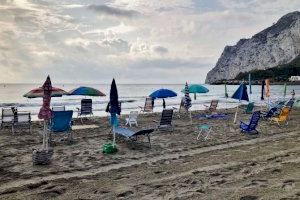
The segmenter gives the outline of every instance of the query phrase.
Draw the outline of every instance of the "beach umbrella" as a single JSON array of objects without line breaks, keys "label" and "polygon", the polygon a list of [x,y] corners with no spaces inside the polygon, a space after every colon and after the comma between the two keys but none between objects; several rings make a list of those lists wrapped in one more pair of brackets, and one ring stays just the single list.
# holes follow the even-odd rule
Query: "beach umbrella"
[{"label": "beach umbrella", "polygon": [[[40,88],[36,88],[31,90],[25,94],[24,93],[23,97],[30,98],[36,98],[43,97],[44,95],[44,91],[43,87],[38,87]],[[54,87],[52,87],[51,92],[51,97],[61,97],[63,95],[67,95],[68,93],[62,89]]]},{"label": "beach umbrella", "polygon": [[[205,93],[209,92],[209,89],[208,89],[202,85],[198,84],[190,84],[189,87],[189,93],[193,93],[194,94],[194,98],[196,101],[196,94],[199,93]],[[184,93],[185,91],[185,89],[183,89],[180,91]]]},{"label": "beach umbrella", "polygon": [[285,100],[287,89],[287,84],[285,82],[284,87],[283,96]]},{"label": "beach umbrella", "polygon": [[117,113],[119,116],[121,111],[119,106],[118,105],[118,94],[117,87],[115,81],[115,79],[114,78],[111,85],[110,94],[110,102],[109,100],[110,105],[111,123],[113,130],[114,135],[113,138],[113,146],[115,146],[115,132],[114,130],[117,126],[118,128],[118,122]]},{"label": "beach umbrella", "polygon": [[48,138],[47,123],[52,117],[52,112],[50,108],[51,96],[52,90],[52,86],[51,81],[49,75],[42,87],[44,92],[43,93],[43,104],[38,114],[38,118],[44,120],[44,125],[43,144],[43,148],[44,150],[48,150]]},{"label": "beach umbrella", "polygon": [[191,99],[189,95],[189,88],[187,82],[185,85],[185,91],[184,102],[184,106],[187,111],[188,111],[191,106],[192,106],[191,103]]},{"label": "beach umbrella", "polygon": [[166,106],[165,102],[165,98],[173,97],[177,96],[177,93],[171,90],[167,89],[161,89],[157,90],[150,94],[149,97],[152,97],[154,99],[159,98],[163,99],[163,108],[167,107]]},{"label": "beach umbrella", "polygon": [[251,75],[250,72],[248,76],[249,88],[249,93],[251,96],[252,92],[252,88],[251,79]]},{"label": "beach umbrella", "polygon": [[227,86],[225,82],[225,98],[227,99],[229,97],[227,89]]},{"label": "beach umbrella", "polygon": [[[238,100],[239,100],[239,104],[242,100],[246,101],[249,101],[249,99],[247,91],[247,86],[243,83],[242,83],[235,92],[231,98]],[[236,110],[234,119],[234,123],[236,123],[238,110],[239,106],[240,105],[238,105]]]},{"label": "beach umbrella", "polygon": [[106,96],[105,94],[100,91],[96,89],[91,87],[86,87],[82,86],[77,88],[76,88],[70,91],[69,94],[70,95],[75,95],[90,96]]}]

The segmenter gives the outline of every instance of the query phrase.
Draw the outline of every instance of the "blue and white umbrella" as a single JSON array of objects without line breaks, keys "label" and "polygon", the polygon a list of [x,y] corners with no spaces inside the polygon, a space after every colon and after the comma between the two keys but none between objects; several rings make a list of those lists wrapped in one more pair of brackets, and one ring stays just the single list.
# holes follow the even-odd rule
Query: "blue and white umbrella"
[{"label": "blue and white umbrella", "polygon": [[187,82],[185,85],[185,91],[184,104],[185,110],[186,108],[187,112],[192,105],[191,104],[191,99],[189,95],[189,88]]}]

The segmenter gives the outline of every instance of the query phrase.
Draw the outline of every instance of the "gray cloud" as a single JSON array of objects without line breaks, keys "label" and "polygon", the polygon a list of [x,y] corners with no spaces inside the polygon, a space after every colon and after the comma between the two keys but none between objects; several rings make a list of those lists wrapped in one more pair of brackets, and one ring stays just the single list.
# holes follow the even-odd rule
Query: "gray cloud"
[{"label": "gray cloud", "polygon": [[161,55],[163,55],[167,53],[168,53],[168,49],[165,47],[157,45],[153,46],[151,47],[153,48],[151,48],[153,52],[157,53]]},{"label": "gray cloud", "polygon": [[139,16],[140,14],[138,11],[132,10],[121,9],[113,7],[112,7],[105,5],[95,5],[93,4],[88,6],[89,9],[94,11],[95,12],[100,15],[104,15],[118,17],[133,18],[131,17]]}]

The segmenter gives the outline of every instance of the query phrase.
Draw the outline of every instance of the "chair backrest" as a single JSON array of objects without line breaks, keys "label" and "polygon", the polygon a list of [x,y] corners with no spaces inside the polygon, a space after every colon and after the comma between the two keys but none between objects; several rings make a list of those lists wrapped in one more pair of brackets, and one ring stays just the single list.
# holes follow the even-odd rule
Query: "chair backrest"
[{"label": "chair backrest", "polygon": [[218,104],[218,100],[212,100],[209,108],[210,111],[216,111]]},{"label": "chair backrest", "polygon": [[250,104],[249,102],[245,110],[245,113],[251,113],[253,110],[254,106],[254,102],[250,102]]},{"label": "chair backrest", "polygon": [[138,111],[131,111],[129,115],[129,120],[134,119],[132,120],[136,120],[138,117],[138,113],[139,115]]},{"label": "chair backrest", "polygon": [[153,101],[152,97],[146,97],[145,101],[144,110],[142,111],[147,112],[152,112],[153,110]]},{"label": "chair backrest", "polygon": [[15,107],[12,107],[8,108],[2,108],[2,114],[1,118],[2,122],[12,122],[12,121],[14,117],[14,112],[17,112],[17,108]]},{"label": "chair backrest", "polygon": [[160,125],[171,125],[172,121],[173,113],[173,109],[164,109],[162,113],[161,119],[160,121]]},{"label": "chair backrest", "polygon": [[274,107],[270,109],[265,116],[267,118],[269,118],[273,116],[274,114],[278,109],[277,107]]},{"label": "chair backrest", "polygon": [[88,114],[86,115],[91,114],[92,114],[92,99],[82,99],[81,102],[81,109],[80,113],[83,114]]},{"label": "chair backrest", "polygon": [[279,121],[283,122],[288,120],[288,116],[290,111],[290,107],[283,107],[278,117]]},{"label": "chair backrest", "polygon": [[254,130],[258,124],[258,122],[260,118],[261,113],[260,111],[256,111],[252,114],[249,124],[249,128],[250,130]]},{"label": "chair backrest", "polygon": [[52,111],[65,111],[65,106],[53,106],[52,109]]},{"label": "chair backrest", "polygon": [[31,123],[31,113],[29,112],[15,112],[14,115],[14,123]]},{"label": "chair backrest", "polygon": [[50,128],[52,132],[62,132],[67,131],[71,129],[71,123],[73,112],[72,110],[67,110],[69,111],[53,111],[53,115],[51,121]]}]

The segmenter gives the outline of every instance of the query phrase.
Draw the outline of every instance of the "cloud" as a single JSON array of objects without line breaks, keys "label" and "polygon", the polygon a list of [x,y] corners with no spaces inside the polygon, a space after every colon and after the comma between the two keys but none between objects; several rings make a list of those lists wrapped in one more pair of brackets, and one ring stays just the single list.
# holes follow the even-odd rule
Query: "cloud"
[{"label": "cloud", "polygon": [[163,55],[168,53],[168,49],[162,46],[158,45],[153,45],[151,48],[152,51],[160,55]]},{"label": "cloud", "polygon": [[121,17],[128,18],[136,17],[140,15],[140,13],[134,10],[129,10],[117,8],[105,5],[95,5],[93,4],[88,6],[88,9],[92,10],[98,14],[98,15],[107,16]]}]

